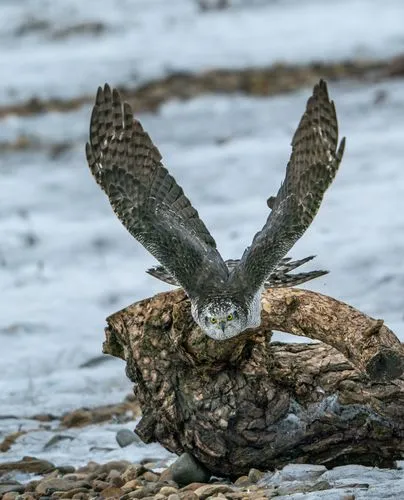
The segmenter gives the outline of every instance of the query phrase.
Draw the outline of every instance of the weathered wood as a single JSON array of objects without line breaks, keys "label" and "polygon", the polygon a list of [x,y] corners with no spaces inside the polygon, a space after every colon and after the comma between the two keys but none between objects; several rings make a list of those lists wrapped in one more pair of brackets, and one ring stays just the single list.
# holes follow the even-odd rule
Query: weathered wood
[{"label": "weathered wood", "polygon": [[269,289],[263,297],[263,308],[269,315],[269,322],[270,328],[321,341],[336,348],[356,367],[365,372],[373,379],[394,379],[400,376],[404,370],[404,351],[401,343],[390,329],[389,330],[381,319],[373,319],[347,304],[321,294],[299,289],[289,289],[285,292],[273,289]]},{"label": "weathered wood", "polygon": [[[135,391],[142,408],[143,417],[135,430],[145,442],[157,441],[174,453],[189,452],[217,475],[237,475],[245,473],[250,467],[267,469],[293,461],[339,465],[350,462],[378,465],[389,465],[404,453],[404,379],[402,375],[404,354],[402,344],[385,325],[334,299],[303,290],[289,289],[275,289],[264,292],[262,326],[227,341],[214,341],[202,333],[192,320],[189,302],[182,290],[161,294],[137,303],[109,317],[104,351],[127,361],[127,376],[136,383]],[[328,344],[290,344],[270,343],[271,328],[322,340]]]}]

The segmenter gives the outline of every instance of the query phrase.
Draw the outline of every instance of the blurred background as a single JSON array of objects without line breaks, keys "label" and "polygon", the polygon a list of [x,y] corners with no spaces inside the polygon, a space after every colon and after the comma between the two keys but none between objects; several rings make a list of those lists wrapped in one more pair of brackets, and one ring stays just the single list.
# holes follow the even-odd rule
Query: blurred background
[{"label": "blurred background", "polygon": [[[329,269],[330,274],[310,283],[307,287],[347,302],[374,317],[381,318],[404,341],[404,3],[400,0],[303,0],[199,0],[100,0],[96,1],[4,0],[0,1],[0,344],[0,435],[40,425],[27,417],[46,412],[57,417],[74,408],[120,402],[131,390],[122,362],[101,355],[105,317],[137,300],[170,288],[144,272],[156,262],[122,227],[89,172],[84,153],[92,103],[98,86],[106,82],[120,89],[163,154],[165,164],[184,189],[212,233],[224,258],[238,258],[268,217],[267,198],[275,194],[283,178],[290,151],[290,141],[315,83],[322,77],[328,81],[330,93],[336,104],[341,135],[347,136],[346,152],[339,172],[312,226],[289,254],[298,259],[315,253],[317,257],[306,269]],[[21,437],[1,460],[36,454],[61,462],[104,460],[123,455],[114,442],[114,423],[82,430],[60,448],[42,448],[53,432],[50,427]],[[277,334],[276,339],[302,340]]]}]

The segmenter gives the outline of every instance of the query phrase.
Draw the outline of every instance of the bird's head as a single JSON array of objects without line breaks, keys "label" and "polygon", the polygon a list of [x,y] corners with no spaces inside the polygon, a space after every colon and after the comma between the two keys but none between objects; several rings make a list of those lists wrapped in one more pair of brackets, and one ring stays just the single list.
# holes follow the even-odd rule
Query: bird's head
[{"label": "bird's head", "polygon": [[217,299],[211,301],[209,304],[199,308],[197,307],[192,311],[195,320],[204,332],[210,337],[216,340],[224,340],[236,336],[247,328],[247,315],[245,310],[229,299]]}]

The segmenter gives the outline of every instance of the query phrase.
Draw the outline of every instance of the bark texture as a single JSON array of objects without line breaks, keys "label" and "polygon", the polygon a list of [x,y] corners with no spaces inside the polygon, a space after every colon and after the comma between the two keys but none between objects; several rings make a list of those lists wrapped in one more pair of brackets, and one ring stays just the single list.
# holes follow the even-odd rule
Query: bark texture
[{"label": "bark texture", "polygon": [[[316,463],[332,466],[353,463],[387,466],[404,455],[404,352],[402,344],[381,320],[372,319],[349,306],[331,298],[307,291],[287,288],[267,290],[263,296],[262,324],[260,328],[248,331],[235,338],[220,342],[211,339],[202,333],[192,320],[189,302],[182,290],[160,294],[132,305],[108,317],[104,352],[124,359],[127,364],[127,375],[135,384],[135,391],[141,405],[143,416],[135,430],[145,442],[157,441],[174,453],[189,452],[215,474],[234,476],[246,473],[249,468],[270,469],[292,461]],[[270,342],[272,328],[323,341],[319,344],[283,344]]]}]

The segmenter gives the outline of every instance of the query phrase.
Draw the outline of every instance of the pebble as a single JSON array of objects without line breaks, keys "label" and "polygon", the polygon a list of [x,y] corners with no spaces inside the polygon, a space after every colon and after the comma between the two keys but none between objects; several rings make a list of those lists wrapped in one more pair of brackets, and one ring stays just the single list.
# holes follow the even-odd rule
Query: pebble
[{"label": "pebble", "polygon": [[182,486],[195,482],[201,482],[206,483],[209,479],[211,475],[207,469],[201,464],[189,453],[183,453],[170,467],[172,478],[176,483]]},{"label": "pebble", "polygon": [[245,475],[238,477],[234,484],[239,487],[243,487],[248,485],[252,483],[251,482],[248,476]]},{"label": "pebble", "polygon": [[42,495],[47,495],[51,494],[55,491],[68,491],[73,489],[86,487],[90,489],[90,484],[84,481],[75,481],[67,480],[63,478],[55,478],[51,477],[40,481],[35,490],[36,493]]},{"label": "pebble", "polygon": [[119,446],[123,448],[135,443],[138,445],[143,443],[137,435],[132,431],[128,429],[124,428],[119,430],[116,435],[116,440]]},{"label": "pebble", "polygon": [[168,500],[181,500],[179,495],[177,493],[173,493],[175,494],[172,494],[168,496]]},{"label": "pebble", "polygon": [[159,475],[156,474],[152,472],[148,471],[146,471],[142,476],[146,481],[153,482],[157,482],[159,479]]},{"label": "pebble", "polygon": [[5,493],[2,497],[2,500],[15,500],[19,495],[19,493],[17,492],[7,492],[9,493]]},{"label": "pebble", "polygon": [[227,493],[232,492],[235,490],[231,486],[223,484],[209,484],[207,485],[201,486],[201,487],[196,490],[195,489],[195,493],[199,498],[199,499],[203,500],[209,497],[218,495],[220,493]]},{"label": "pebble", "polygon": [[120,488],[115,487],[111,486],[103,490],[101,495],[103,499],[104,498],[118,498],[122,496],[123,492]]},{"label": "pebble", "polygon": [[126,483],[122,486],[122,490],[125,492],[133,491],[134,490],[139,486],[139,482],[135,479]]},{"label": "pebble", "polygon": [[184,491],[179,494],[181,500],[198,500],[198,496],[192,491]]},{"label": "pebble", "polygon": [[247,478],[250,483],[257,483],[264,475],[264,473],[257,469],[253,468],[251,468],[248,475],[248,478]]},{"label": "pebble", "polygon": [[171,494],[177,494],[178,490],[175,488],[171,486],[164,486],[159,491],[159,493],[167,497]]},{"label": "pebble", "polygon": [[0,474],[9,471],[17,471],[29,473],[43,474],[51,471],[55,470],[55,466],[50,462],[32,457],[23,457],[23,459],[19,461],[13,462],[6,462],[0,463]]},{"label": "pebble", "polygon": [[146,470],[144,466],[140,464],[132,464],[127,468],[121,476],[125,483],[129,481],[137,478],[145,472]]},{"label": "pebble", "polygon": [[25,486],[17,482],[12,482],[14,483],[0,483],[0,496],[7,493],[12,492],[21,493],[25,491]]},{"label": "pebble", "polygon": [[281,472],[281,477],[283,481],[308,481],[315,480],[327,471],[326,467],[322,465],[300,464],[289,464],[284,467]]}]

